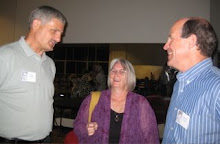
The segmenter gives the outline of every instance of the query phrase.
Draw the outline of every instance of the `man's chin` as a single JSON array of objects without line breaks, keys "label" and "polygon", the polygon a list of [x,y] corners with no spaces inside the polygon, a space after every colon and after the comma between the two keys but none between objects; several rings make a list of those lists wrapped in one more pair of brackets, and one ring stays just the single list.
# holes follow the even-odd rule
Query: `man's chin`
[{"label": "man's chin", "polygon": [[53,51],[54,49],[54,45],[53,47],[49,47],[48,50],[49,51]]},{"label": "man's chin", "polygon": [[173,66],[171,61],[169,60],[168,59],[167,64],[168,66],[172,67]]}]

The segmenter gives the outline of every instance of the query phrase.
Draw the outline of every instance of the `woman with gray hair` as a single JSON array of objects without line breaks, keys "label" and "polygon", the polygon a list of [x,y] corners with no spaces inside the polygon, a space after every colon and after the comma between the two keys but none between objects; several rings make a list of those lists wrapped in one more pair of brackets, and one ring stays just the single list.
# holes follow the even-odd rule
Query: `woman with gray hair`
[{"label": "woman with gray hair", "polygon": [[109,89],[102,91],[99,101],[96,106],[94,110],[92,115],[91,122],[88,123],[89,103],[90,105],[91,95],[87,96],[81,105],[76,118],[74,122],[74,131],[78,138],[81,143],[100,143],[104,144],[111,143],[141,144],[144,143],[159,143],[158,131],[157,127],[156,118],[154,112],[151,107],[146,98],[136,93],[132,92],[136,85],[136,78],[134,69],[132,65],[129,61],[122,59],[115,58],[111,62],[109,68],[108,81],[108,85]]}]

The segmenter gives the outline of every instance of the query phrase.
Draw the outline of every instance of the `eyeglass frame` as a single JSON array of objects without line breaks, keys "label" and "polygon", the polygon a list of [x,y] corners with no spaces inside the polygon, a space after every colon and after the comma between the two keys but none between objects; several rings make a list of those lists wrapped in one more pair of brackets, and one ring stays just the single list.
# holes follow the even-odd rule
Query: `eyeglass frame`
[{"label": "eyeglass frame", "polygon": [[124,76],[127,72],[128,71],[123,69],[117,70],[113,68],[113,69],[110,70],[110,75],[114,75],[119,74],[120,76]]}]

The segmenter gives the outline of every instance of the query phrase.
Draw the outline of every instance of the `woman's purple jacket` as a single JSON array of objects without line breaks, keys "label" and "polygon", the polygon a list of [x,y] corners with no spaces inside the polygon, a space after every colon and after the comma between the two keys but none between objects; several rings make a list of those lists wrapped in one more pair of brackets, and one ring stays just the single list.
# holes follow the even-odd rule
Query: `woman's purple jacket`
[{"label": "woman's purple jacket", "polygon": [[[129,92],[127,96],[124,114],[122,123],[119,143],[122,144],[159,144],[159,140],[157,124],[156,119],[154,112],[151,107],[146,98],[140,95],[133,92]],[[110,97],[111,93],[110,90],[102,91],[99,101],[94,110],[92,116],[92,122],[97,122],[98,128],[93,136],[88,136],[87,131],[86,125],[88,122],[88,118],[89,106],[91,98],[91,95],[87,96],[82,103],[79,110],[76,118],[74,122],[74,131],[78,138],[80,143],[103,144],[108,144],[110,124]]]}]

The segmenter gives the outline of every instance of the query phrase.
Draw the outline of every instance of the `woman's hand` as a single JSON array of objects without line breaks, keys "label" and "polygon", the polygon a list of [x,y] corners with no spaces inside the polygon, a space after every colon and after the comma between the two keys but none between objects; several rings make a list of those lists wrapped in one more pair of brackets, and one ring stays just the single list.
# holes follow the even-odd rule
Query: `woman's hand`
[{"label": "woman's hand", "polygon": [[89,122],[87,125],[87,129],[89,137],[90,136],[94,134],[98,127],[98,124],[95,122]]}]

